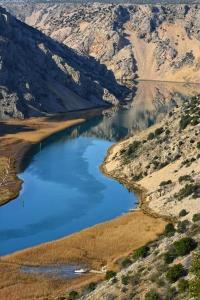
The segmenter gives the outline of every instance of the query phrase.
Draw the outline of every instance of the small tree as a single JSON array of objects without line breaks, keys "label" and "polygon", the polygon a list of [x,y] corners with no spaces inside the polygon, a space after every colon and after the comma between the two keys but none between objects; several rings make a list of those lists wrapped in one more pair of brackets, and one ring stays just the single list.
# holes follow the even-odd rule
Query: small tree
[{"label": "small tree", "polygon": [[165,227],[164,234],[167,236],[173,236],[175,232],[175,229],[173,224],[171,223],[167,224]]},{"label": "small tree", "polygon": [[189,213],[184,209],[182,209],[179,213],[179,217],[183,217],[187,215]]},{"label": "small tree", "polygon": [[159,295],[156,291],[152,289],[151,291],[150,289],[150,291],[146,293],[145,298],[145,300],[160,300],[160,296]]},{"label": "small tree", "polygon": [[79,296],[78,292],[73,290],[69,293],[68,300],[74,300],[78,298]]},{"label": "small tree", "polygon": [[176,282],[179,278],[185,275],[185,271],[182,264],[179,264],[175,265],[170,268],[169,269],[167,273],[166,272],[166,277],[169,282],[172,283]]},{"label": "small tree", "polygon": [[200,221],[200,213],[196,213],[198,214],[194,214],[192,219],[194,223],[195,222],[196,222]]},{"label": "small tree", "polygon": [[188,280],[182,279],[181,278],[178,282],[178,289],[180,293],[182,293],[188,290],[189,288],[189,284]]},{"label": "small tree", "polygon": [[116,272],[112,271],[113,270],[109,270],[107,271],[105,276],[106,280],[108,280],[116,276]]},{"label": "small tree", "polygon": [[195,249],[197,245],[196,241],[191,238],[187,237],[181,239],[180,240],[173,243],[173,245],[175,249],[176,256],[183,256],[188,254],[193,250]]},{"label": "small tree", "polygon": [[143,258],[147,256],[150,249],[148,246],[143,246],[141,247],[136,250],[135,251],[133,254],[133,258],[137,259],[139,258]]}]

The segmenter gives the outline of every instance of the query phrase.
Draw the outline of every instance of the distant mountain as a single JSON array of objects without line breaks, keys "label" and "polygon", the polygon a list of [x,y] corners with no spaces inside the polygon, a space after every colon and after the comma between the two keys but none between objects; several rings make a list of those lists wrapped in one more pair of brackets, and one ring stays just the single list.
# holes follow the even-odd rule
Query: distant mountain
[{"label": "distant mountain", "polygon": [[55,3],[53,4],[60,3],[88,3],[86,4],[93,3],[102,3],[123,4],[127,3],[132,4],[193,4],[200,3],[200,0],[100,0],[96,1],[92,0],[23,0],[25,1],[17,0],[1,0],[0,3],[7,2],[7,3],[11,2],[18,3]]},{"label": "distant mountain", "polygon": [[40,30],[47,35],[56,40],[76,50],[81,54],[91,57],[92,56],[114,73],[117,80],[133,80],[137,79],[144,80],[151,80],[200,83],[200,4],[188,5],[184,4],[178,5],[160,5],[102,4],[97,3],[89,4],[49,4],[45,3],[39,4],[11,4],[6,4],[9,10],[26,23]]},{"label": "distant mountain", "polygon": [[122,99],[128,90],[117,83],[112,72],[108,71],[106,67],[98,62],[93,58],[78,54],[77,52],[53,40],[37,30],[21,22],[7,12],[4,8],[0,7],[0,118],[17,117],[21,118],[69,111],[88,108],[105,105],[108,103],[117,103]]}]

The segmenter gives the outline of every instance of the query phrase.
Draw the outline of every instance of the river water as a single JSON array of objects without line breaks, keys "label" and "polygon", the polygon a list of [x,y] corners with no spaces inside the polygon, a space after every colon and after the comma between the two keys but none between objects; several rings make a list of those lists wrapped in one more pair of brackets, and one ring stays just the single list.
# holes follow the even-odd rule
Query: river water
[{"label": "river water", "polygon": [[140,83],[135,97],[128,107],[114,108],[104,111],[100,117],[96,117],[82,124],[66,130],[46,140],[39,145],[26,158],[26,167],[19,175],[24,181],[23,187],[19,197],[0,208],[0,256],[48,241],[54,240],[81,230],[93,225],[110,220],[126,212],[137,204],[137,197],[116,181],[104,176],[99,169],[109,147],[115,142],[139,131],[161,120],[167,112],[176,105],[180,105],[187,95],[193,95],[200,91],[195,86],[154,83]]}]

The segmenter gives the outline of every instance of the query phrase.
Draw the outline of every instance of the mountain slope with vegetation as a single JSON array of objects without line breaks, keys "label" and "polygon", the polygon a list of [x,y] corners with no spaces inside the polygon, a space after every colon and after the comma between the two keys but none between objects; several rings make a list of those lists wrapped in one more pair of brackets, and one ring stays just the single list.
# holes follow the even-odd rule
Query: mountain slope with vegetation
[{"label": "mountain slope with vegetation", "polygon": [[200,127],[200,96],[195,96],[185,101],[181,106],[176,108],[160,123],[142,132],[135,136],[121,142],[111,148],[103,165],[104,172],[109,176],[118,180],[130,189],[137,189],[144,193],[139,207],[151,215],[164,217],[169,223],[165,228],[165,232],[155,241],[142,247],[119,262],[122,269],[118,274],[112,274],[107,282],[100,285],[84,299],[172,299],[199,299],[200,295],[198,286],[199,282],[199,257],[198,244],[200,240],[200,210],[199,206],[200,192],[200,183],[199,179],[200,173],[199,161],[200,157],[200,141],[199,137]]}]

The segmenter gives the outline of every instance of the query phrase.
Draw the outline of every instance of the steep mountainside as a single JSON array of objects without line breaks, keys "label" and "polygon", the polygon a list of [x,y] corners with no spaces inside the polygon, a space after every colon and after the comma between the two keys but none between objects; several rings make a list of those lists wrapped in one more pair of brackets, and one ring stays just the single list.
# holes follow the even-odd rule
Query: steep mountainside
[{"label": "steep mountainside", "polygon": [[98,62],[93,58],[80,55],[66,46],[58,43],[37,30],[23,23],[8,13],[5,9],[0,7],[0,107],[0,118],[5,118],[11,116],[20,118],[44,114],[55,113],[87,108],[104,105],[108,102],[117,103],[123,98],[127,90],[117,83],[112,73],[108,71],[106,67]]},{"label": "steep mountainside", "polygon": [[200,5],[158,5],[154,6],[148,5],[135,5],[99,4],[95,3],[93,4],[76,4],[76,6],[69,4],[6,4],[7,7],[20,18],[29,24],[39,29],[53,38],[77,50],[81,53],[95,57],[102,63],[106,64],[109,69],[113,71],[117,79],[134,79],[159,80],[168,81],[199,82],[200,72]]}]

